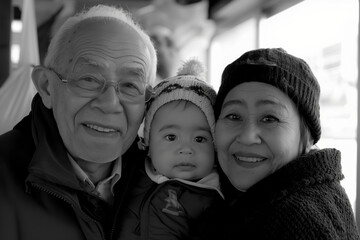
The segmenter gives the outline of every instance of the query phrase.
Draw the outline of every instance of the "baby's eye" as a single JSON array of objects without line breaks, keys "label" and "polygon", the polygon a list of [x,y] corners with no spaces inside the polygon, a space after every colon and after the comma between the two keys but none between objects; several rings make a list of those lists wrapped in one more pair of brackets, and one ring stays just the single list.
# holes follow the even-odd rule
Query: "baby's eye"
[{"label": "baby's eye", "polygon": [[176,135],[172,134],[168,134],[170,135],[166,135],[165,138],[166,140],[171,141],[175,141],[176,139]]},{"label": "baby's eye", "polygon": [[196,138],[195,136],[195,141],[199,143],[203,143],[207,141],[207,138],[201,136],[197,136]]},{"label": "baby's eye", "polygon": [[264,118],[262,118],[261,122],[266,123],[272,123],[279,122],[279,119],[271,115],[269,115],[265,116]]}]

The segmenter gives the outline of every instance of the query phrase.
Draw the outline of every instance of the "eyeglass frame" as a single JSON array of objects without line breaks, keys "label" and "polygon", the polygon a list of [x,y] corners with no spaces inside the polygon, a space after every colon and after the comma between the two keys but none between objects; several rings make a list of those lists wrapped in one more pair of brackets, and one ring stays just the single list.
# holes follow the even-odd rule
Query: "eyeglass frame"
[{"label": "eyeglass frame", "polygon": [[[90,98],[95,98],[99,96],[104,93],[104,91],[110,86],[108,85],[113,86],[115,90],[118,97],[121,98],[121,94],[122,95],[120,91],[119,82],[113,82],[104,80],[103,86],[101,88],[96,94],[94,90],[94,94],[89,96],[84,96],[70,89],[68,84],[72,81],[78,81],[75,79],[66,79],[59,73],[54,69],[50,67],[41,66],[41,67],[50,71],[54,73],[61,82],[67,84],[67,88],[74,94],[78,96]],[[145,83],[145,90],[144,94],[138,95],[141,96],[145,95],[145,103],[147,103],[153,97],[154,93],[151,85]],[[129,99],[126,99],[126,101],[131,102],[136,102],[134,101],[129,101]]]}]

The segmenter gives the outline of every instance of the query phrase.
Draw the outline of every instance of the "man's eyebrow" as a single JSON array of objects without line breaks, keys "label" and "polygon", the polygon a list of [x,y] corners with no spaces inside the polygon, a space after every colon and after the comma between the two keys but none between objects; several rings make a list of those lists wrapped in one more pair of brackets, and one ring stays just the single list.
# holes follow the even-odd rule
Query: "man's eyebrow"
[{"label": "man's eyebrow", "polygon": [[140,68],[141,67],[137,68],[138,67],[134,68],[134,67],[129,68],[131,67],[123,69],[123,72],[130,75],[139,77],[144,78],[146,76],[145,73],[144,69]]},{"label": "man's eyebrow", "polygon": [[[144,69],[141,67],[124,67],[121,71],[128,74],[144,78],[146,75]],[[83,60],[83,63],[81,64],[97,67],[108,67],[108,64],[94,60],[94,59],[83,56],[83,57],[79,58]]]}]

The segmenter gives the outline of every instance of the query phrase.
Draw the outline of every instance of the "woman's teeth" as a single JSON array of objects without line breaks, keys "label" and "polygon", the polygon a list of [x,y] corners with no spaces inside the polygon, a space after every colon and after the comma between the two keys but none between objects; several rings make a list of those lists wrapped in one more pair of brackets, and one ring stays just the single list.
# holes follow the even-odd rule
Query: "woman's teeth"
[{"label": "woman's teeth", "polygon": [[247,162],[251,163],[260,162],[266,159],[267,158],[251,157],[235,156],[236,159],[240,161]]},{"label": "woman's teeth", "polygon": [[109,133],[110,132],[116,132],[116,130],[114,129],[101,127],[96,125],[86,124],[87,127],[95,130],[101,132]]}]

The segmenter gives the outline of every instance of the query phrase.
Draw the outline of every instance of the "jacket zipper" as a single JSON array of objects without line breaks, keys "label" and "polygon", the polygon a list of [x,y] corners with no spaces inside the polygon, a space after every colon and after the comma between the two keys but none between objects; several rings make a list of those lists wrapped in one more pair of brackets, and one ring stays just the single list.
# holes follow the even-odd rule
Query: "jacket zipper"
[{"label": "jacket zipper", "polygon": [[[117,209],[116,210],[113,221],[110,233],[110,239],[113,239],[114,238],[114,234],[116,227],[117,226],[121,225],[119,223],[118,217],[121,207],[122,204],[119,204]],[[116,204],[115,202],[115,206],[117,206]],[[123,199],[123,196],[122,197]]]},{"label": "jacket zipper", "polygon": [[[66,198],[60,194],[54,191],[35,183],[30,182],[31,186],[35,188],[59,199],[70,205],[72,208],[79,212],[83,217],[89,221],[91,221],[99,225],[101,225],[99,222],[91,218],[86,214],[75,204],[74,204]],[[102,229],[100,229],[100,234],[101,232],[102,239],[106,240],[105,234],[104,233]]]},{"label": "jacket zipper", "polygon": [[[119,204],[114,203],[117,207],[114,217],[112,225],[110,232],[110,240],[114,239],[114,236],[116,228],[120,225],[119,222],[119,216],[120,212],[123,207],[123,202],[126,198],[125,195],[129,193],[129,189],[131,184],[131,187],[135,187],[137,183],[134,186],[134,175],[136,175],[138,170],[143,162],[138,160],[138,159],[142,159],[146,157],[146,153],[144,150],[140,155],[135,154],[135,158],[137,159],[133,159],[131,160],[136,160],[139,162],[127,167],[127,166],[125,161],[123,161],[124,166],[123,164],[122,172],[126,172],[130,171],[130,172],[127,176],[123,175],[122,177],[117,184],[120,184],[121,179],[123,184],[125,184],[121,197],[118,201]],[[127,181],[124,183],[123,181],[125,181],[124,178],[127,178]],[[138,141],[140,139],[138,139],[134,141]],[[129,158],[128,161],[131,161]]]}]

